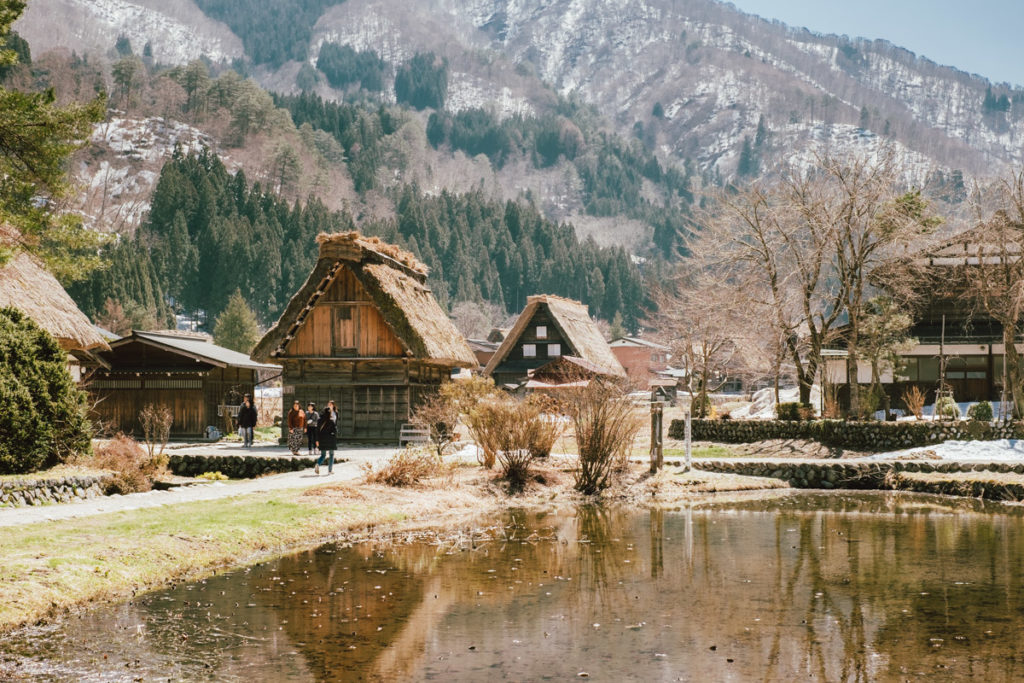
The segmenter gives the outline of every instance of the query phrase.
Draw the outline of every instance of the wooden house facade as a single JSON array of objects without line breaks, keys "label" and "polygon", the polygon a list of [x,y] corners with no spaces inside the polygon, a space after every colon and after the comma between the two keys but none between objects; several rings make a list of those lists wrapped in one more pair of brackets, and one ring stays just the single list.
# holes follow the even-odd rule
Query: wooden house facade
[{"label": "wooden house facade", "polygon": [[586,306],[579,302],[551,295],[536,295],[528,298],[526,307],[485,368],[484,374],[493,378],[498,387],[514,388],[527,381],[533,371],[563,356],[570,356],[581,360],[598,373],[617,378],[626,378],[626,373],[588,313]]},{"label": "wooden house facade", "polygon": [[[1000,236],[982,225],[915,254],[894,267],[912,268],[916,279],[917,302],[909,335],[916,343],[902,351],[896,367],[885,363],[880,370],[880,381],[893,406],[901,406],[903,392],[914,386],[925,394],[927,403],[934,402],[941,384],[958,402],[1001,401],[1005,384],[1004,357],[1007,342],[1002,324],[987,313],[974,294],[979,269],[1000,269],[1004,263],[1016,264],[1024,247],[1020,244],[1001,244],[992,240]],[[849,406],[849,387],[847,381],[847,356],[842,330],[839,337],[825,353],[825,366],[822,371],[827,380],[837,386],[840,405]],[[870,363],[862,359],[858,363],[856,380],[865,386],[873,380]],[[1024,341],[1019,334],[1013,342],[1019,354],[1024,352]]]},{"label": "wooden house facade", "polygon": [[148,404],[168,406],[172,412],[171,439],[201,439],[206,437],[209,425],[225,432],[228,417],[235,415],[244,395],[253,396],[260,371],[279,371],[278,366],[256,363],[246,355],[213,344],[207,336],[178,332],[133,332],[129,335],[111,343],[110,350],[101,354],[108,367],[97,370],[85,387],[93,397],[95,417],[116,431],[143,436],[138,414]]},{"label": "wooden house facade", "polygon": [[253,359],[282,365],[283,407],[286,413],[296,398],[303,406],[313,401],[320,410],[332,399],[339,408],[338,441],[357,443],[388,443],[397,441],[401,425],[409,421],[417,405],[450,378],[454,368],[475,368],[478,362],[466,342],[437,303],[426,283],[427,269],[410,254],[372,238],[350,233],[320,236],[319,260],[303,287],[291,300],[280,320],[255,347]]}]

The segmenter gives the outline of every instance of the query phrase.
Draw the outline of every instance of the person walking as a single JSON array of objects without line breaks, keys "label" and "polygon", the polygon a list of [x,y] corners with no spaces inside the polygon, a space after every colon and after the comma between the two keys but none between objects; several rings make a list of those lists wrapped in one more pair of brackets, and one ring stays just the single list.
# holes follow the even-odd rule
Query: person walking
[{"label": "person walking", "polygon": [[243,439],[243,448],[251,448],[253,441],[254,428],[258,420],[258,414],[251,401],[250,397],[247,393],[243,399],[237,418],[239,430]]},{"label": "person walking", "polygon": [[337,440],[337,425],[338,413],[335,403],[332,399],[319,417],[318,428],[318,443],[320,451],[320,455],[314,468],[315,474],[319,474],[319,466],[324,463],[325,455],[328,459],[328,474],[332,473]]},{"label": "person walking", "polygon": [[314,455],[317,450],[317,428],[319,421],[319,414],[316,410],[315,403],[310,402],[307,407],[306,414],[306,426],[308,450],[308,455]]},{"label": "person walking", "polygon": [[289,449],[293,456],[297,456],[303,439],[306,423],[306,414],[302,409],[299,401],[295,400],[292,408],[287,415],[288,436],[287,440]]}]

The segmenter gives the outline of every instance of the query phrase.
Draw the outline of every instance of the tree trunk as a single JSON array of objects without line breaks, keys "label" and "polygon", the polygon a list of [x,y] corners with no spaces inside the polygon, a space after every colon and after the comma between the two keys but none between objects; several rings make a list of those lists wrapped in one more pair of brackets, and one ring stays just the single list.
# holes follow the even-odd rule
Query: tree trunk
[{"label": "tree trunk", "polygon": [[1018,334],[1016,321],[1010,321],[1009,323],[1005,322],[1003,326],[1004,358],[1008,387],[1013,405],[1013,415],[1015,419],[1021,419],[1024,415],[1024,378],[1022,378],[1021,358],[1015,346],[1015,341]]}]

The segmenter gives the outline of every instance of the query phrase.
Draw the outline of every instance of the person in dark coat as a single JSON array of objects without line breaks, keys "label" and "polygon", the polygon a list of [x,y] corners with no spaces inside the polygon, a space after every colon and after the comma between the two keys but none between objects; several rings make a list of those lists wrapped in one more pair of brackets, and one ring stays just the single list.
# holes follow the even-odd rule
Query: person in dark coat
[{"label": "person in dark coat", "polygon": [[338,413],[335,403],[332,399],[319,417],[318,426],[318,443],[320,450],[320,455],[314,468],[315,474],[319,474],[319,466],[324,463],[325,457],[328,457],[328,474],[332,473],[337,440],[337,427]]},{"label": "person in dark coat", "polygon": [[248,448],[252,446],[253,440],[253,431],[258,419],[258,412],[252,404],[249,396],[245,395],[237,417],[239,430],[243,439],[243,447]]},{"label": "person in dark coat", "polygon": [[308,454],[313,456],[316,452],[317,444],[317,429],[319,421],[319,414],[316,410],[315,403],[308,403],[306,411],[306,426],[308,449]]}]

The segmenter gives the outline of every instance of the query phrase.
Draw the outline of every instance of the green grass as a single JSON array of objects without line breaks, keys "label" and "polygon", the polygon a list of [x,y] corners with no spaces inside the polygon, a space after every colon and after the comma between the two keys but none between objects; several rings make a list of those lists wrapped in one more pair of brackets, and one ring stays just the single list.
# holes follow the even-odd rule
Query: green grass
[{"label": "green grass", "polygon": [[[696,446],[692,448],[691,453],[692,457],[699,458],[721,458],[738,457],[738,455],[726,446],[716,445],[708,445],[706,446]],[[685,448],[664,448],[664,456],[676,458],[681,457],[685,457]]]},{"label": "green grass", "polygon": [[351,501],[327,506],[294,490],[93,516],[86,518],[0,529],[0,610],[0,631],[37,620],[57,610],[101,598],[114,597],[244,561],[269,551],[280,551],[320,542],[349,529],[402,520],[405,515],[393,509]]}]

